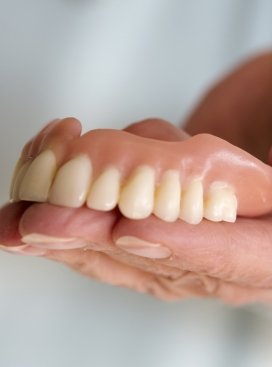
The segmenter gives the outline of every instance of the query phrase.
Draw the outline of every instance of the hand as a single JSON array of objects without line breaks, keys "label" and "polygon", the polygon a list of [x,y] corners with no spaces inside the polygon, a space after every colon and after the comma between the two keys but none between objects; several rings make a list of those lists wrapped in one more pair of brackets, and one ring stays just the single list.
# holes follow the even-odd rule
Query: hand
[{"label": "hand", "polygon": [[[215,297],[234,304],[256,301],[272,302],[272,248],[271,244],[272,234],[272,220],[271,216],[255,219],[238,218],[235,224],[227,223],[214,223],[207,221],[193,227],[181,221],[166,223],[154,217],[139,221],[133,221],[123,217],[116,211],[105,213],[96,212],[86,208],[70,209],[51,206],[47,204],[32,204],[19,203],[6,206],[0,213],[0,243],[20,244],[21,235],[32,233],[44,233],[58,237],[84,237],[88,241],[82,244],[82,248],[70,250],[48,250],[51,245],[43,245],[44,256],[64,263],[86,275],[114,284],[130,287],[142,292],[147,292],[165,299],[174,299],[195,296]],[[187,131],[196,134],[205,128],[205,132],[209,132],[222,137],[241,146],[249,150],[256,149],[256,155],[266,157],[263,149],[259,150],[245,139],[243,134],[237,140],[237,126],[246,126],[246,114],[241,112],[248,107],[241,95],[238,112],[235,103],[237,97],[228,83],[225,90],[224,81],[219,88],[219,93],[212,92],[187,123]],[[113,243],[122,236],[133,236],[152,243],[161,243],[172,251],[173,256],[165,260],[153,260],[119,251]],[[181,140],[185,137],[180,130],[162,121],[150,120],[129,127],[130,132],[138,135],[168,140]],[[235,124],[224,130],[219,125],[217,131],[215,121],[224,121],[225,112],[216,102],[219,95],[227,97]],[[270,114],[269,105],[261,105],[263,111],[260,116],[258,105],[263,99],[253,99],[252,103],[256,101],[255,117],[252,121],[258,120],[262,126],[268,126],[261,121],[261,116]],[[234,79],[240,82],[240,74],[251,65],[256,66],[254,62],[234,74]],[[267,67],[265,80],[269,79],[269,71]],[[53,244],[54,248],[61,248],[62,244]],[[263,64],[260,60],[256,63],[263,69]],[[212,120],[213,111],[216,111],[216,119]],[[233,87],[236,91],[236,85],[233,79]],[[26,251],[34,251],[30,246]],[[270,91],[266,88],[264,95]],[[41,251],[40,245],[37,251]],[[255,126],[250,124],[251,129]]]},{"label": "hand", "polygon": [[185,129],[189,134],[193,135],[205,132],[220,137],[245,150],[263,161],[267,162],[271,146],[272,128],[272,105],[271,101],[272,95],[272,51],[254,58],[235,70],[219,83],[214,86],[204,97],[197,109],[188,118],[185,124]]}]

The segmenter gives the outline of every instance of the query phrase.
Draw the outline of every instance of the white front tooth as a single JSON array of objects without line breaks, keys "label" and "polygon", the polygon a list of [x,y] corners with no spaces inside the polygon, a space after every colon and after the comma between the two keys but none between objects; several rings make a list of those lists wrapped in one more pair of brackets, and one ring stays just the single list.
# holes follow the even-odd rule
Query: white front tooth
[{"label": "white front tooth", "polygon": [[181,189],[180,177],[179,172],[175,170],[167,170],[163,175],[161,179],[160,185],[156,191],[154,207],[153,212],[156,216],[163,220],[168,222],[172,222],[179,218],[180,205]]},{"label": "white front tooth", "polygon": [[45,150],[34,159],[29,166],[22,180],[19,190],[19,199],[22,200],[41,202],[45,202],[48,197],[49,190],[56,172],[57,166],[55,154],[50,150]]},{"label": "white front tooth", "polygon": [[49,197],[49,202],[53,204],[63,206],[76,208],[82,206],[85,202],[90,186],[92,175],[92,165],[90,159],[84,155],[80,155],[75,158],[69,161],[62,166],[57,173],[56,177],[52,186]]},{"label": "white front tooth", "polygon": [[118,205],[120,210],[123,215],[129,218],[134,219],[141,219],[146,218],[152,213],[154,201],[155,179],[155,174],[154,169],[148,166],[138,166],[132,174],[128,179],[124,187],[122,188]]},{"label": "white front tooth", "polygon": [[198,224],[202,221],[203,217],[203,185],[200,179],[196,179],[191,181],[183,192],[181,200],[180,217],[182,219],[186,222],[192,224]]},{"label": "white front tooth", "polygon": [[204,212],[204,217],[212,221],[218,222],[220,221],[235,222],[237,214],[237,199],[234,193],[230,189],[224,188],[213,189],[209,193],[205,201]]},{"label": "white front tooth", "polygon": [[87,206],[90,208],[103,211],[108,211],[113,209],[117,205],[119,197],[120,187],[120,174],[119,170],[114,167],[109,167],[103,171],[99,177],[94,181],[90,190],[87,200]]}]

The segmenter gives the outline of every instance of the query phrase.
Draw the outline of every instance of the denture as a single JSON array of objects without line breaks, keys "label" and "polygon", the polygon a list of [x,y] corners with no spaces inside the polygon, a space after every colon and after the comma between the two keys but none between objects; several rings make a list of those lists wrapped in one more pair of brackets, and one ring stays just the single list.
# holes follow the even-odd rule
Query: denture
[{"label": "denture", "polygon": [[102,211],[109,211],[118,207],[121,213],[126,217],[137,220],[146,218],[152,214],[164,221],[171,222],[179,219],[191,224],[199,224],[202,220],[235,222],[237,216],[252,217],[264,215],[272,211],[272,168],[246,152],[219,138],[208,134],[199,134],[182,141],[173,142],[163,141],[137,136],[125,131],[106,129],[92,130],[81,136],[81,126],[76,119],[64,119],[57,124],[43,140],[37,138],[37,146],[33,143],[30,150],[24,149],[14,174],[10,192],[10,201],[19,201],[48,202],[54,205],[76,208],[85,205],[91,209]]}]

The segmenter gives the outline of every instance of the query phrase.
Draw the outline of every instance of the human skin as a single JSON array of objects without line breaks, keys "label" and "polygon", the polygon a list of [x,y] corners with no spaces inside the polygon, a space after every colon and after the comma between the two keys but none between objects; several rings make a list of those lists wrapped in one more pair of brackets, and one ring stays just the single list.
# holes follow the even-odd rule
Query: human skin
[{"label": "human skin", "polygon": [[[216,223],[204,221],[194,227],[181,221],[166,223],[153,216],[140,221],[135,221],[125,218],[116,210],[106,213],[96,212],[85,207],[74,209],[57,207],[49,204],[34,204],[18,202],[4,207],[0,213],[0,242],[7,245],[7,249],[19,252],[14,246],[21,244],[21,237],[30,233],[41,233],[56,237],[84,238],[86,242],[78,243],[81,248],[67,250],[47,248],[63,248],[64,244],[40,244],[23,249],[26,251],[34,251],[41,256],[64,263],[86,275],[114,284],[126,286],[142,292],[150,293],[164,299],[176,299],[192,296],[200,296],[215,297],[234,304],[256,301],[271,302],[272,298],[271,286],[272,282],[271,269],[272,262],[271,249],[272,224],[270,215],[253,219],[239,216],[235,223]],[[267,54],[249,62],[227,78],[212,90],[188,120],[184,129],[192,135],[202,132],[211,133],[229,141],[266,161],[270,145],[269,138],[271,131],[272,109],[270,102],[272,95],[272,75],[271,71],[272,55]],[[172,251],[172,255],[165,259],[150,259],[129,254],[115,245],[116,240],[123,236],[134,236],[152,243],[161,243]],[[173,141],[183,140],[186,136],[180,130],[164,121],[151,119],[130,126],[126,130],[136,135],[155,139]],[[246,85],[246,93],[235,93],[242,86]],[[227,111],[220,101],[228,101]],[[258,93],[254,90],[259,86]],[[263,140],[263,144],[258,143]]]}]

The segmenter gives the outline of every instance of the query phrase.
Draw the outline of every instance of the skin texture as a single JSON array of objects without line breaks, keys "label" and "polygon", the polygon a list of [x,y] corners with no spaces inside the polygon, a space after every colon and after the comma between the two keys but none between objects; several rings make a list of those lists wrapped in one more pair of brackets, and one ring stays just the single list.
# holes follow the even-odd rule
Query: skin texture
[{"label": "skin texture", "polygon": [[[272,219],[270,215],[258,218],[238,218],[236,223],[216,223],[205,221],[196,226],[191,226],[181,221],[166,223],[152,216],[144,220],[134,221],[122,217],[117,210],[107,213],[96,212],[86,208],[73,209],[56,207],[48,204],[19,203],[7,204],[0,212],[0,242],[11,248],[20,244],[22,235],[33,233],[42,233],[57,237],[75,237],[83,241],[82,248],[71,250],[48,250],[49,245],[39,244],[38,248],[45,251],[44,257],[63,263],[87,276],[114,284],[124,286],[170,300],[194,296],[214,297],[229,303],[236,304],[258,301],[270,303],[272,299]],[[270,101],[272,97],[272,73],[271,69],[272,55],[268,54],[250,61],[233,73],[211,91],[188,120],[185,129],[191,134],[206,132],[219,136],[237,145],[265,161],[268,159],[271,133],[272,109]],[[171,249],[173,255],[169,259],[152,260],[126,253],[115,246],[115,242],[119,237],[130,235],[155,243],[161,243]],[[184,135],[180,130],[165,121],[151,119],[130,126],[126,130],[134,134],[150,138],[172,141],[183,139]],[[228,101],[226,121],[226,110],[220,101]],[[244,93],[235,93],[240,89],[242,84]],[[258,93],[253,89],[258,84]],[[250,115],[246,112],[250,107]],[[255,136],[255,140],[249,138]]]}]

